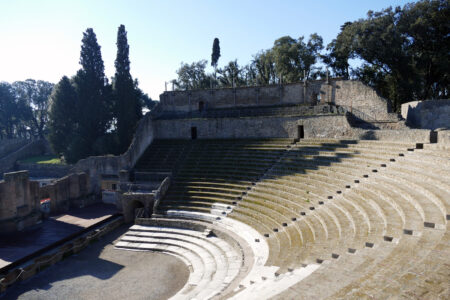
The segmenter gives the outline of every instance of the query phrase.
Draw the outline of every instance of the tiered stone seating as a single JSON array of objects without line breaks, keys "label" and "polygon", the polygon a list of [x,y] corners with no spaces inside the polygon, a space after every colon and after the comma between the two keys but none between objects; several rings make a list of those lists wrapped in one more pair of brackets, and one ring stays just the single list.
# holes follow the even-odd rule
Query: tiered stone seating
[{"label": "tiered stone seating", "polygon": [[191,272],[189,279],[182,290],[177,293],[172,299],[190,299],[194,298],[203,299],[208,299],[223,292],[230,285],[240,272],[243,261],[243,252],[239,247],[219,238],[208,229],[200,225],[194,226],[184,223],[180,220],[176,223],[172,220],[165,220],[164,225],[159,219],[159,222],[152,222],[148,225],[133,225],[127,233],[116,243],[116,247],[122,249],[148,251],[148,250],[160,252],[178,257],[188,266]]},{"label": "tiered stone seating", "polygon": [[[259,266],[259,274],[251,270],[241,288],[228,295],[238,298],[247,295],[285,299],[309,299],[388,298],[391,294],[409,298],[443,298],[450,293],[448,283],[449,278],[450,254],[448,224],[450,217],[450,155],[448,151],[398,142],[309,139],[292,144],[291,140],[179,141],[171,145],[185,150],[170,150],[180,158],[172,169],[174,176],[172,184],[158,211],[158,216],[200,220],[219,227],[237,223],[252,229],[246,235],[246,244],[254,251],[262,251],[256,246],[267,247],[267,255],[260,259],[265,267]],[[240,234],[236,227],[229,230]],[[155,145],[168,143],[160,141]]]},{"label": "tiered stone seating", "polygon": [[[321,269],[277,297],[281,299],[290,298],[306,299],[319,298],[341,299],[370,297],[383,299],[393,295],[414,295],[420,298],[420,294],[415,294],[415,284],[408,283],[406,279],[422,277],[417,273],[412,274],[409,270],[414,264],[417,269],[437,247],[442,252],[446,231],[446,218],[448,221],[448,174],[448,157],[436,165],[423,157],[419,150],[398,152],[393,142],[384,148],[383,142],[362,142],[361,144],[372,144],[370,149],[358,148],[357,144],[350,147],[363,155],[354,155],[335,160],[328,158],[319,161],[326,166],[315,167],[312,162],[296,164],[301,167],[296,175],[300,177],[297,187],[300,191],[307,188],[314,192],[311,197],[324,202],[323,207],[345,205],[357,228],[365,223],[369,226],[368,235],[355,235],[352,240],[349,235],[343,240],[357,245],[349,247],[347,252],[337,246],[329,257],[333,264]],[[350,209],[349,203],[364,216],[358,220]],[[442,271],[437,282],[448,282],[448,274]],[[324,284],[325,279],[328,289],[313,289],[318,282]],[[322,186],[317,185],[315,191],[312,187],[315,179],[319,183],[322,176]],[[396,153],[404,154],[392,161],[390,156]],[[347,180],[348,188],[340,190],[339,183],[344,184]],[[441,293],[448,293],[448,289],[436,288]],[[300,157],[298,161],[316,158]],[[379,164],[384,158],[388,163]],[[283,174],[278,173],[283,183]],[[379,153],[373,156],[365,153]],[[295,149],[289,152],[294,156]],[[428,290],[434,290],[430,284]],[[336,149],[337,156],[341,149]],[[444,252],[448,254],[448,241],[447,248]],[[419,175],[410,176],[412,172]],[[442,174],[440,178],[434,174]],[[314,209],[313,214],[320,211]],[[404,146],[399,145],[399,151]],[[377,213],[380,217],[377,222]]]},{"label": "tiered stone seating", "polygon": [[173,182],[164,200],[160,206],[160,210],[178,209],[209,212],[213,209],[217,209],[222,213],[232,208],[252,184],[257,181],[278,158],[293,141],[288,139],[275,139],[273,140],[240,140],[188,141],[183,144],[183,148],[189,148],[188,152],[174,170]]},{"label": "tiered stone seating", "polygon": [[152,142],[150,147],[146,150],[137,163],[135,167],[136,171],[148,171],[150,170],[154,172],[163,171],[163,172],[170,171],[176,167],[178,162],[182,160],[183,156],[188,152],[190,148],[190,144],[185,140],[156,140]]}]

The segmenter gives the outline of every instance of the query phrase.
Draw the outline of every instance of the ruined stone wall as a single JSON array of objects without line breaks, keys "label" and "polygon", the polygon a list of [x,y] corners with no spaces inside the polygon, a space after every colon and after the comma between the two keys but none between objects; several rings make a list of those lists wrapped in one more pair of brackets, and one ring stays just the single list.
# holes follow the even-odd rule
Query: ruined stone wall
[{"label": "ruined stone wall", "polygon": [[406,119],[406,123],[412,127],[430,129],[434,130],[440,128],[450,129],[450,100],[448,99],[446,100],[438,100],[416,101],[406,103],[402,105],[401,109],[402,117]]},{"label": "ruined stone wall", "polygon": [[0,181],[0,234],[13,232],[34,225],[40,216],[39,211],[39,182],[29,181],[28,172],[26,171],[18,171],[20,172],[4,173],[4,180]]},{"label": "ruined stone wall", "polygon": [[174,112],[183,113],[199,110],[200,102],[204,102],[204,109],[210,109],[261,106],[269,106],[289,104],[306,105],[312,105],[329,103],[354,109],[367,119],[372,120],[386,120],[392,118],[390,114],[390,105],[389,101],[381,97],[371,88],[358,81],[335,80],[335,79],[328,82],[321,80],[295,83],[291,84],[251,87],[229,88],[210,90],[175,91],[163,93],[160,97],[161,109],[165,112]]},{"label": "ruined stone wall", "polygon": [[389,101],[379,96],[375,90],[359,81],[343,80],[332,82],[333,88],[333,93],[332,97],[333,101],[336,105],[352,108],[356,112],[360,112],[366,115],[368,120],[386,120],[390,119],[391,105]]},{"label": "ruined stone wall", "polygon": [[90,193],[90,181],[88,175],[85,173],[72,173],[49,184],[40,188],[39,193],[39,199],[50,198],[51,210],[53,212],[62,212],[67,210],[74,205],[76,200],[80,200],[84,205]]},{"label": "ruined stone wall", "polygon": [[317,103],[317,96],[321,94],[320,92],[324,83],[323,81],[315,81],[306,83],[306,89],[304,83],[299,83],[280,85],[259,86],[253,87],[228,88],[203,90],[179,91],[166,92],[160,95],[160,100],[162,111],[181,112],[187,112],[199,110],[199,103],[203,101],[205,109],[245,107],[270,106],[288,104],[299,104],[312,105]]},{"label": "ruined stone wall", "polygon": [[33,225],[41,218],[40,209],[40,199],[51,198],[51,211],[54,213],[68,210],[72,206],[79,206],[75,201],[81,201],[84,205],[89,198],[89,189],[90,181],[86,173],[71,174],[55,181],[45,186],[39,187],[38,181],[30,181],[28,171],[4,173],[4,180],[0,181],[0,234],[9,233],[24,229]]}]

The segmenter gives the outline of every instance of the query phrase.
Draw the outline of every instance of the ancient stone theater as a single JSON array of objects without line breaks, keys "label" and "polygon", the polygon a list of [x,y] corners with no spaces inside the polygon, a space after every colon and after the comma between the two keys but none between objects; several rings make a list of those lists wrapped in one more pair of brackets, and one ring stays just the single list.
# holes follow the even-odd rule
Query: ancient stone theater
[{"label": "ancient stone theater", "polygon": [[[173,295],[173,299],[389,299],[450,299],[450,100],[433,100],[403,104],[402,114],[391,112],[391,104],[362,82],[331,79],[269,86],[163,92],[158,105],[141,120],[129,149],[120,156],[89,157],[78,162],[74,167],[67,188],[67,201],[82,194],[100,194],[105,185],[110,186],[112,200],[123,214],[123,222],[129,223],[129,229],[113,243],[119,253],[134,250],[164,253],[182,261],[189,268],[189,276],[183,287]],[[13,181],[16,177],[29,191],[37,188],[29,184],[23,174],[6,176],[0,184],[0,194],[13,188]],[[29,214],[34,197],[28,196],[28,208],[21,207],[19,214]],[[0,202],[0,218],[4,217],[7,208]],[[77,188],[71,188],[71,181],[77,182]]]}]

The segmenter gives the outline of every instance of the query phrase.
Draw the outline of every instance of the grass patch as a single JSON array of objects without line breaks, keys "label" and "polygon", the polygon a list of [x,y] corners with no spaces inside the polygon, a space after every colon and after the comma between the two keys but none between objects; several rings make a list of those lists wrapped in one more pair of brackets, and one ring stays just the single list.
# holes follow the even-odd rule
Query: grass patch
[{"label": "grass patch", "polygon": [[64,164],[66,163],[62,162],[60,158],[54,155],[42,155],[40,156],[35,156],[20,160],[21,163],[25,163],[44,164]]}]

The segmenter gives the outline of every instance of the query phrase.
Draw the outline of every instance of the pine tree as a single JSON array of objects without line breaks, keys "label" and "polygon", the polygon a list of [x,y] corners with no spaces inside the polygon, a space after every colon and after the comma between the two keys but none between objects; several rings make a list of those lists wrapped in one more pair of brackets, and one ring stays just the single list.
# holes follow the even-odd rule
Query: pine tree
[{"label": "pine tree", "polygon": [[94,151],[96,142],[105,134],[108,127],[111,115],[110,101],[109,97],[107,80],[104,74],[104,66],[96,36],[92,28],[88,28],[83,34],[80,61],[82,67],[77,73],[74,79],[74,83],[78,99],[77,104],[76,116],[77,130],[73,142],[74,160],[96,154],[101,154]]},{"label": "pine tree", "polygon": [[50,98],[49,125],[49,140],[52,147],[55,152],[63,155],[70,160],[70,155],[68,151],[71,147],[72,139],[76,126],[74,118],[75,116],[77,96],[75,90],[70,81],[65,75],[54,88]]},{"label": "pine tree", "polygon": [[133,136],[138,121],[142,115],[142,106],[137,89],[137,81],[134,82],[130,73],[129,48],[127,37],[127,33],[124,25],[119,25],[117,37],[117,56],[115,62],[115,66],[116,70],[113,82],[113,92],[115,103],[115,107],[114,111],[117,122],[117,134],[119,142],[119,153],[125,152],[129,145]]}]

